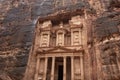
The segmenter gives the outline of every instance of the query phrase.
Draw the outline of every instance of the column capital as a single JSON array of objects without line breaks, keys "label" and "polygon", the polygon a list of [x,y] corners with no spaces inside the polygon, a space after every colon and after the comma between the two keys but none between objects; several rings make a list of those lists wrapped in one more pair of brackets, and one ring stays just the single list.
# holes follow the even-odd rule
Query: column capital
[{"label": "column capital", "polygon": [[80,52],[80,57],[83,57],[83,52]]},{"label": "column capital", "polygon": [[83,55],[80,55],[80,57],[83,57]]},{"label": "column capital", "polygon": [[48,60],[48,56],[45,56],[45,60],[47,58]]},{"label": "column capital", "polygon": [[40,59],[40,56],[38,54],[37,59]]},{"label": "column capital", "polygon": [[67,56],[63,56],[63,58],[67,58]]}]

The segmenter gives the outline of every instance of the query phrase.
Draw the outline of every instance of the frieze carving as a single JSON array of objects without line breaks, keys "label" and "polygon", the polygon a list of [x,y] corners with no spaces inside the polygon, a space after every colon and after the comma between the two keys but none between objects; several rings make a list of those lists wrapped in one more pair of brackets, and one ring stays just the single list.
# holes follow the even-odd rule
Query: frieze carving
[{"label": "frieze carving", "polygon": [[45,47],[46,45],[47,47],[48,38],[48,34],[43,34],[42,37],[42,42],[41,46]]},{"label": "frieze carving", "polygon": [[78,31],[74,31],[73,34],[73,44],[75,45],[79,45],[79,32]]}]

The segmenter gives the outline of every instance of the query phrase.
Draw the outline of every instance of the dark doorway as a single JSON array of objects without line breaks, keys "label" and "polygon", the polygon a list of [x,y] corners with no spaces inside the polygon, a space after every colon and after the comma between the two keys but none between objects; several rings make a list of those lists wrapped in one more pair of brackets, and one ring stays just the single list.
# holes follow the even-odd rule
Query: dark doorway
[{"label": "dark doorway", "polygon": [[63,80],[63,65],[59,65],[58,68],[58,80]]}]

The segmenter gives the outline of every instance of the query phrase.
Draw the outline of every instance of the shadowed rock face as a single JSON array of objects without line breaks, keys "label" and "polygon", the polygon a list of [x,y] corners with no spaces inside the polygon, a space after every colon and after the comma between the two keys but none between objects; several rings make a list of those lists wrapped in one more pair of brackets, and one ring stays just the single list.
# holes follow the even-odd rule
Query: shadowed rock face
[{"label": "shadowed rock face", "polygon": [[110,12],[112,13],[105,14],[105,16],[100,17],[96,19],[95,24],[94,30],[95,34],[94,38],[95,37],[98,41],[104,40],[105,38],[109,38],[113,37],[113,34],[118,34],[119,37],[120,30],[119,25],[120,27],[120,12],[112,12],[114,13]]},{"label": "shadowed rock face", "polygon": [[[111,40],[111,38],[119,37],[120,29],[120,8],[119,3],[120,5],[120,0],[118,0],[114,1],[115,0],[108,0],[108,2],[104,2],[104,0],[97,0],[99,4],[106,5],[108,6],[104,8],[108,10],[105,11],[102,9],[105,7],[101,7],[100,5],[94,5],[94,3],[98,4],[94,1],[96,0],[91,0],[91,2],[86,0],[82,2],[81,0],[75,0],[79,2],[71,2],[74,0],[63,0],[66,2],[63,2],[59,0],[0,0],[0,69],[0,80],[20,80],[23,78],[25,70],[27,64],[28,56],[32,42],[34,34],[34,32],[35,24],[38,18],[38,16],[47,16],[47,15],[52,13],[56,13],[61,10],[72,10],[82,8],[86,8],[87,11],[90,17],[90,15],[97,17],[92,21],[94,22],[90,22],[94,29],[92,34],[88,34],[90,35],[89,43],[95,43],[93,42],[92,41],[93,38],[96,44],[99,44],[100,42],[104,42],[107,38],[109,42],[100,44],[99,46],[101,54],[101,56],[105,56],[105,54],[114,48],[109,46],[112,46],[119,45],[115,48],[118,49],[120,48],[118,40]],[[103,59],[104,63],[102,64],[107,66],[107,61],[110,54]],[[119,75],[115,78],[114,74],[113,76],[110,80],[114,79],[118,79]],[[3,77],[5,76],[9,76],[7,78]],[[112,53],[116,53],[118,52],[114,52]],[[112,5],[112,1],[113,1],[113,4]],[[90,33],[92,32],[90,31],[89,31]],[[119,55],[118,53],[117,57]],[[97,10],[100,9],[99,11]],[[106,49],[107,47],[107,51]]]},{"label": "shadowed rock face", "polygon": [[[38,16],[45,16],[51,13],[56,12],[59,10],[63,9],[67,8],[66,7],[61,6],[62,2],[58,0],[60,2],[56,3],[55,4],[54,0],[0,0],[0,69],[0,76],[1,80],[9,80],[9,79],[10,78],[10,80],[21,80],[23,78],[26,66],[27,65],[28,55],[31,46],[34,33],[35,24],[37,20]],[[65,4],[66,5],[68,5],[67,9],[69,10],[76,7],[83,6],[82,4],[74,6],[71,1],[72,0],[68,0]],[[1,76],[6,76],[10,77],[8,78],[5,78]],[[57,5],[58,4],[60,5]]]}]

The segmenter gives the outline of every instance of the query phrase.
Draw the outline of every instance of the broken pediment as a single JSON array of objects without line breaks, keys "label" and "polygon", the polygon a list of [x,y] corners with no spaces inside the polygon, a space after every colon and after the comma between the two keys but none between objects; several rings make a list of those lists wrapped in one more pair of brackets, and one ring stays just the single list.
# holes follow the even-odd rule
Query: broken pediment
[{"label": "broken pediment", "polygon": [[47,28],[52,26],[52,25],[51,21],[47,21],[43,22],[43,23],[41,27],[42,28]]},{"label": "broken pediment", "polygon": [[82,25],[82,21],[80,17],[81,16],[74,16],[74,18],[73,16],[69,22],[71,25],[71,27],[77,26],[81,27]]}]

